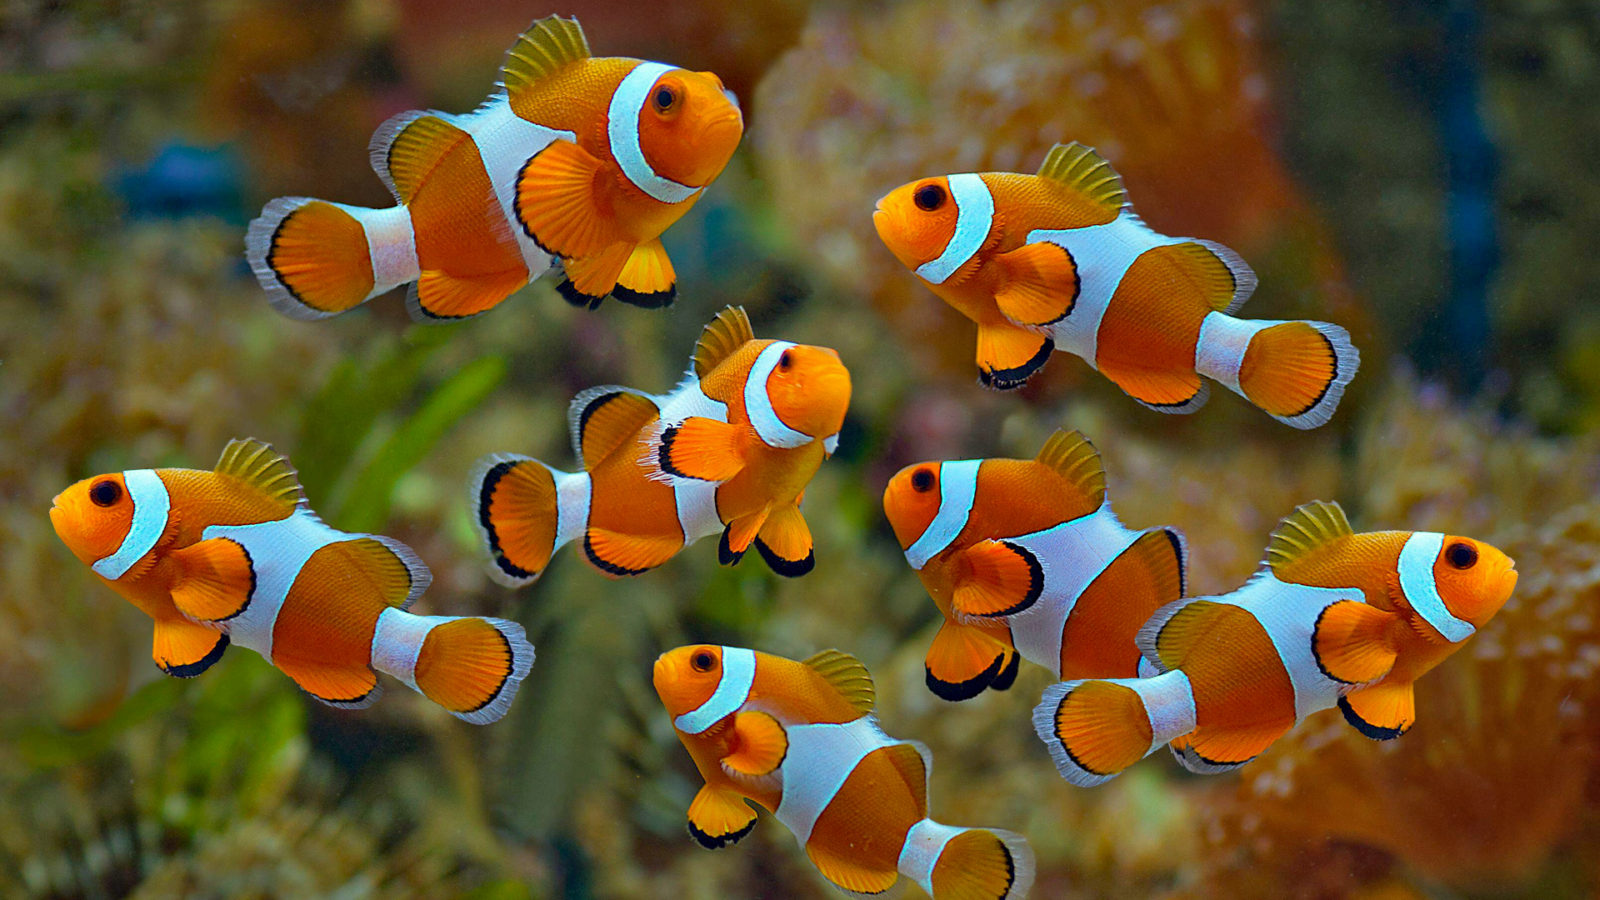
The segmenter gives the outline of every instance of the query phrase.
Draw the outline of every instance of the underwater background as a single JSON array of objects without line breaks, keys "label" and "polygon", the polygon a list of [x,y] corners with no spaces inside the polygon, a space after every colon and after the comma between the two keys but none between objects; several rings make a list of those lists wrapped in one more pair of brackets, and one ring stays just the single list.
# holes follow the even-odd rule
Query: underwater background
[{"label": "underwater background", "polygon": [[[1040,860],[1034,896],[1593,897],[1600,893],[1600,254],[1600,5],[1582,0],[1054,2],[924,0],[628,3],[407,0],[0,1],[0,897],[801,898],[837,896],[770,817],[734,850],[703,852],[685,834],[684,813],[700,781],[648,682],[658,652],[702,639],[802,658],[828,646],[854,653],[874,672],[885,730],[933,747],[933,807],[942,821],[1004,826],[1027,835]],[[1120,518],[1134,527],[1172,523],[1189,537],[1191,594],[1230,591],[1255,568],[1275,522],[1308,499],[1339,500],[1358,529],[1437,529],[1489,540],[1518,560],[1519,590],[1480,636],[1418,685],[1418,724],[1401,739],[1379,745],[1324,711],[1233,776],[1191,777],[1162,754],[1093,791],[1064,784],[1029,723],[1048,673],[1025,664],[1013,689],[950,705],[924,688],[922,658],[940,618],[884,522],[879,497],[891,473],[917,459],[1024,456],[1060,426],[1083,430],[1102,451]],[[506,48],[531,19],[553,12],[579,17],[597,54],[635,56],[716,71],[743,100],[747,138],[713,189],[664,240],[681,278],[670,310],[573,310],[543,279],[488,316],[449,327],[412,325],[398,293],[328,323],[296,323],[271,310],[242,258],[243,227],[267,198],[288,193],[388,206],[364,148],[378,123],[408,107],[469,111],[486,96]],[[1364,365],[1330,425],[1296,433],[1225,393],[1188,418],[1151,413],[1063,354],[1016,397],[976,386],[970,324],[913,280],[872,234],[872,201],[908,178],[950,171],[1031,170],[1052,143],[1096,145],[1117,168],[1151,227],[1228,243],[1261,275],[1251,316],[1331,320],[1350,328]],[[234,652],[197,680],[168,679],[149,661],[150,620],[94,580],[52,533],[45,513],[55,492],[90,473],[149,466],[208,467],[233,436],[268,439],[293,459],[315,509],[335,528],[386,533],[414,547],[435,573],[419,612],[508,616],[526,625],[539,658],[505,721],[479,729],[404,690],[359,713],[320,706],[254,653]],[[467,507],[466,473],[481,454],[512,450],[571,468],[564,415],[572,394],[603,382],[662,392],[678,381],[702,325],[726,303],[745,305],[759,335],[836,347],[853,374],[854,400],[839,446],[806,495],[819,565],[803,579],[779,579],[757,561],[721,568],[708,540],[640,578],[611,582],[564,553],[536,585],[513,593],[489,582]]]}]

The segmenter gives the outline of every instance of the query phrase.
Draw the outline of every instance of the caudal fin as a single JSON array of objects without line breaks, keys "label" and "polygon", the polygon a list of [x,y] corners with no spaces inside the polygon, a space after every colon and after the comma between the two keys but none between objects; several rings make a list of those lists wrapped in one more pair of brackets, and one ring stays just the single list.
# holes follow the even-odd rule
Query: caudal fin
[{"label": "caudal fin", "polygon": [[1049,748],[1059,772],[1069,783],[1089,788],[1107,781],[1151,752],[1156,747],[1195,730],[1195,705],[1188,678],[1179,670],[1149,678],[1117,679],[1063,682],[1048,687],[1033,714],[1036,732]]},{"label": "caudal fin", "polygon": [[340,314],[383,292],[418,277],[415,247],[409,213],[404,207],[373,211],[298,196],[272,199],[249,225],[246,237],[246,255],[273,308],[293,318],[309,321]]},{"label": "caudal fin", "polygon": [[507,587],[519,587],[532,583],[544,571],[556,549],[583,531],[588,517],[588,474],[559,472],[532,458],[496,453],[477,462],[469,483],[476,523],[491,557],[490,576]]},{"label": "caudal fin", "polygon": [[1025,839],[1009,831],[983,828],[955,828],[925,819],[914,826],[908,834],[899,861],[900,872],[915,881],[936,900],[1012,900],[1027,896],[1035,875],[1035,858]]},{"label": "caudal fin", "polygon": [[1328,323],[1307,321],[1269,322],[1238,320],[1219,313],[1208,315],[1203,325],[1196,354],[1196,370],[1219,381],[1282,422],[1301,429],[1316,428],[1330,420],[1346,387],[1359,367],[1360,358],[1345,329]]},{"label": "caudal fin", "polygon": [[374,637],[373,667],[401,679],[458,718],[476,724],[487,724],[503,717],[534,661],[534,649],[520,624],[496,618],[416,616],[393,607],[381,613]]}]

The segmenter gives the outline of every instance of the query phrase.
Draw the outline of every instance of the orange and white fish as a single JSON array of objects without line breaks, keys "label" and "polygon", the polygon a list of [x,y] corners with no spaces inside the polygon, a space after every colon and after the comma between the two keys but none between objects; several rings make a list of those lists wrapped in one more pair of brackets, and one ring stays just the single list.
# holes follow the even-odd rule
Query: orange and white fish
[{"label": "orange and white fish", "polygon": [[1012,900],[1026,895],[1034,876],[1034,856],[1023,837],[1000,829],[952,827],[928,819],[928,786],[932,759],[924,744],[887,737],[872,714],[876,694],[870,674],[858,660],[837,650],[823,651],[802,662],[735,647],[701,645],[676,648],[657,658],[652,681],[705,782],[688,809],[689,832],[704,848],[717,849],[736,843],[754,828],[756,814],[746,801],[758,803],[790,829],[824,878],[852,894],[878,894],[892,887],[902,873],[938,900]]},{"label": "orange and white fish", "polygon": [[587,560],[607,576],[632,576],[661,565],[690,543],[720,532],[719,557],[724,565],[734,565],[753,543],[775,573],[802,576],[814,566],[813,538],[799,508],[802,493],[824,459],[832,454],[850,397],[850,376],[833,349],[773,340],[756,340],[743,309],[728,307],[702,331],[688,375],[671,393],[660,397],[618,386],[594,387],[576,396],[568,412],[574,448],[586,471],[568,474],[528,457],[497,453],[480,461],[470,483],[476,517],[492,557],[491,575],[512,588],[533,582],[560,546],[581,536]]},{"label": "orange and white fish", "polygon": [[535,22],[506,55],[498,90],[476,111],[463,115],[421,110],[398,114],[380,126],[369,145],[372,166],[398,202],[392,209],[370,209],[300,197],[273,199],[247,230],[247,258],[274,308],[296,319],[318,319],[341,313],[400,285],[413,284],[407,307],[418,320],[458,319],[483,313],[561,260],[567,278],[558,288],[571,303],[595,307],[607,296],[648,308],[672,302],[676,275],[658,237],[696,202],[705,186],[719,175],[742,138],[743,122],[737,102],[715,75],[631,58],[593,58],[578,21],[551,16]]},{"label": "orange and white fish", "polygon": [[229,441],[215,470],[145,469],[102,475],[79,482],[58,495],[49,514],[58,536],[101,580],[154,620],[153,660],[166,674],[193,678],[217,662],[231,643],[257,651],[315,698],[335,707],[363,708],[382,693],[374,669],[389,674],[465,721],[483,724],[501,719],[535,660],[521,625],[500,619],[415,615],[405,610],[430,584],[431,573],[410,548],[388,537],[341,532],[324,524],[306,503],[293,467],[268,444],[251,439]]},{"label": "orange and white fish", "polygon": [[1139,648],[1161,674],[1148,678],[1072,681],[1050,686],[1034,713],[1034,724],[1064,778],[1087,787],[1107,780],[1165,743],[1185,767],[1200,774],[1226,771],[1247,763],[1305,717],[1337,705],[1354,728],[1372,739],[1389,740],[1407,731],[1415,721],[1413,683],[1458,649],[1508,601],[1518,579],[1513,560],[1494,547],[1470,538],[1436,533],[1398,531],[1354,534],[1339,505],[1318,501],[1297,508],[1274,532],[1265,564],[1246,585],[1227,595],[1180,600],[1159,610],[1140,631]]},{"label": "orange and white fish", "polygon": [[1132,531],[1121,524],[1110,507],[1100,455],[1080,432],[1056,431],[1033,460],[993,459],[917,463],[898,472],[884,491],[884,510],[909,561],[945,618],[926,656],[926,684],[936,695],[951,702],[973,698],[986,688],[1009,689],[1022,657],[1050,669],[1057,678],[1113,677],[1142,675],[1135,637],[1152,612],[1184,595],[1185,545],[1181,531],[1171,526]]},{"label": "orange and white fish", "polygon": [[1191,413],[1207,400],[1208,388],[1201,375],[1221,383],[1281,421],[1298,428],[1314,428],[1329,420],[1360,362],[1344,328],[1322,322],[1242,320],[1233,316],[1257,285],[1254,273],[1235,252],[1215,242],[1157,234],[1134,213],[1119,176],[1090,147],[1056,144],[1036,175],[1005,173],[962,174],[923,179],[898,187],[879,201],[873,222],[882,241],[929,289],[978,325],[977,362],[983,383],[1002,390],[1021,386],[1059,348],[1083,358],[1140,403],[1165,413]]}]

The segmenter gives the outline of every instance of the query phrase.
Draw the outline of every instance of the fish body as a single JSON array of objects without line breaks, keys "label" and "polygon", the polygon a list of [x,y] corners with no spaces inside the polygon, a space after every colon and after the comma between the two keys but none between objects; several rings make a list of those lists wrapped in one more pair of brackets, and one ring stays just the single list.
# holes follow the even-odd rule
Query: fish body
[{"label": "fish body", "polygon": [[481,314],[561,260],[566,279],[558,288],[570,302],[595,307],[608,295],[646,308],[667,305],[675,294],[675,273],[658,237],[689,209],[726,164],[742,136],[743,121],[737,104],[715,75],[629,58],[593,58],[577,20],[552,16],[535,22],[508,53],[499,88],[479,109],[463,115],[413,110],[390,118],[375,132],[369,150],[373,167],[398,202],[392,209],[368,209],[295,196],[270,201],[246,234],[247,259],[275,309],[298,319],[334,316],[400,285],[413,284],[407,308],[421,321],[451,320]]},{"label": "fish body", "polygon": [[1057,431],[1034,460],[996,459],[917,463],[900,471],[885,489],[884,508],[909,562],[945,617],[926,659],[926,684],[937,695],[948,700],[968,700],[987,688],[1008,689],[1022,657],[1048,668],[1059,678],[1136,676],[1141,658],[1133,639],[1154,610],[1184,595],[1185,547],[1182,533],[1171,526],[1135,531],[1122,526],[1111,509],[1099,454],[1081,433]]},{"label": "fish body", "polygon": [[410,548],[388,537],[341,532],[323,523],[307,504],[288,460],[259,440],[230,441],[215,470],[143,469],[98,476],[73,485],[56,497],[50,519],[62,541],[105,583],[154,620],[153,659],[165,673],[179,677],[194,677],[218,661],[231,643],[255,650],[317,699],[336,707],[367,707],[382,693],[375,671],[389,673],[467,722],[488,723],[504,716],[535,655],[520,625],[499,619],[414,615],[405,609],[426,590],[432,574]]},{"label": "fish body", "polygon": [[925,745],[886,736],[871,713],[876,696],[870,674],[856,659],[838,651],[824,651],[802,662],[740,648],[702,645],[670,650],[655,661],[654,685],[705,782],[688,811],[690,834],[703,846],[714,850],[739,841],[754,827],[756,814],[746,801],[754,801],[788,827],[825,878],[848,893],[875,894],[889,889],[903,873],[935,898],[1017,898],[1026,895],[1035,873],[1032,852],[1020,836],[998,829],[949,827],[929,819],[927,798],[931,756]]},{"label": "fish body", "polygon": [[1415,723],[1413,682],[1460,648],[1509,599],[1518,577],[1512,560],[1494,547],[1470,538],[1426,532],[1353,533],[1339,505],[1319,501],[1300,507],[1275,531],[1265,566],[1241,589],[1221,596],[1182,599],[1157,611],[1139,632],[1138,647],[1159,674],[1147,678],[1068,681],[1049,687],[1034,714],[1035,725],[1065,779],[1083,787],[1101,783],[1165,743],[1188,769],[1202,773],[1227,771],[1247,763],[1308,715],[1337,706],[1360,733],[1380,741],[1398,737]]},{"label": "fish body", "polygon": [[833,349],[755,338],[743,309],[727,308],[707,326],[697,346],[690,372],[672,393],[657,396],[617,386],[594,387],[577,396],[568,412],[575,452],[585,465],[583,473],[565,473],[528,457],[500,454],[481,460],[470,483],[475,511],[492,560],[491,575],[511,587],[536,580],[560,545],[581,538],[588,562],[612,577],[635,575],[662,564],[690,543],[720,532],[719,559],[732,566],[753,544],[774,571],[787,576],[805,575],[814,565],[813,540],[799,507],[806,484],[834,449],[850,396],[850,376]]},{"label": "fish body", "polygon": [[1360,363],[1345,329],[1327,323],[1244,320],[1233,315],[1254,290],[1256,275],[1235,252],[1215,242],[1161,235],[1144,224],[1128,202],[1119,176],[1087,146],[1057,144],[1036,175],[1009,173],[960,174],[919,180],[899,187],[880,200],[873,221],[882,241],[929,289],[978,325],[977,362],[983,383],[1002,390],[1021,386],[1058,348],[1083,358],[1142,404],[1166,413],[1189,413],[1201,407],[1209,395],[1205,377],[1221,383],[1281,421],[1302,429],[1326,423]]}]

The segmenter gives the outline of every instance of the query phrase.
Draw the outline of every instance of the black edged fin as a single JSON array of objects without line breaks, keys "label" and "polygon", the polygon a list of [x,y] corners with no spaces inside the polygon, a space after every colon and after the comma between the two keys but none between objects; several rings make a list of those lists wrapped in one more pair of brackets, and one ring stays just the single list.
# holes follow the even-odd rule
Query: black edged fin
[{"label": "black edged fin", "polygon": [[983,386],[997,390],[1012,390],[1022,387],[1031,376],[1044,366],[1054,352],[1055,347],[1053,339],[1045,338],[1040,348],[1033,357],[1023,364],[1013,368],[990,371],[979,368],[979,380]]},{"label": "black edged fin", "polygon": [[1004,691],[1012,687],[1019,671],[1021,657],[1020,653],[1011,653],[1008,662],[994,678],[988,686],[991,690]]},{"label": "black edged fin", "polygon": [[611,295],[618,301],[644,309],[658,309],[668,307],[674,302],[676,295],[676,284],[663,291],[647,292],[636,291],[619,284],[612,288]]},{"label": "black edged fin", "polygon": [[718,557],[720,565],[729,566],[736,565],[742,558],[745,551],[735,553],[731,548],[730,539],[731,525],[724,529],[718,543]]}]

